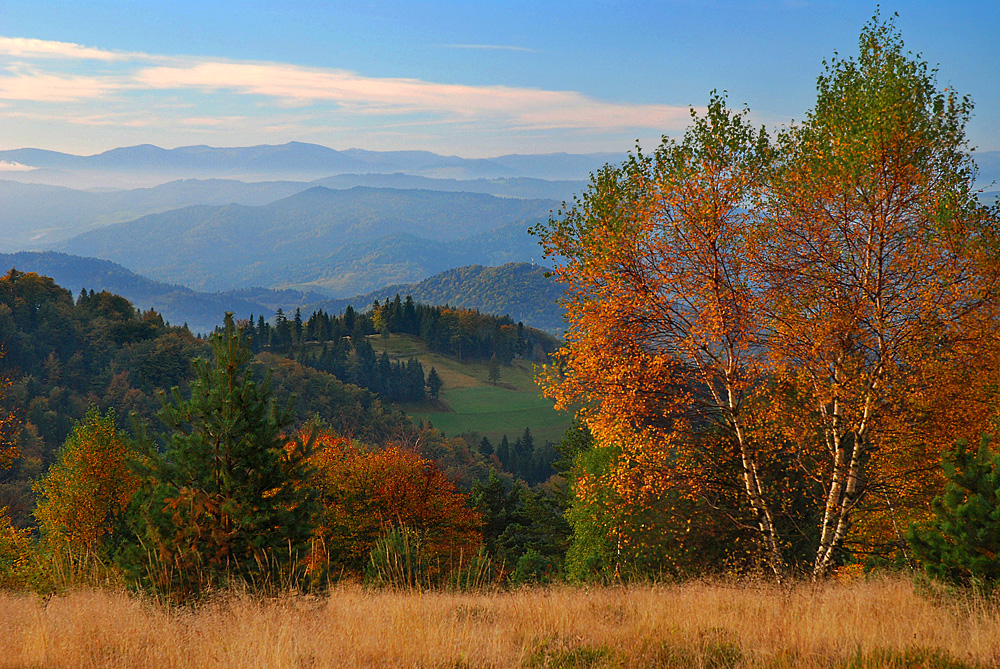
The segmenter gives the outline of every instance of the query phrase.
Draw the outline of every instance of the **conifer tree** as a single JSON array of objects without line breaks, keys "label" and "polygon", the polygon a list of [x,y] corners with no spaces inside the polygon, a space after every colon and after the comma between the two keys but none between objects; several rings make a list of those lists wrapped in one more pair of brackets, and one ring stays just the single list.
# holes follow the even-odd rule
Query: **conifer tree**
[{"label": "conifer tree", "polygon": [[[303,485],[310,472],[306,463],[312,444],[298,440],[291,448],[283,432],[295,420],[291,407],[279,408],[273,400],[269,375],[260,385],[253,381],[248,366],[251,356],[242,331],[235,327],[231,314],[227,314],[224,329],[210,339],[215,361],[198,360],[190,398],[184,399],[176,388],[159,416],[172,431],[164,458],[153,467],[151,483],[139,497],[139,519],[134,519],[134,528],[147,555],[133,555],[129,568],[140,580],[181,597],[234,580],[270,584],[306,553],[317,510],[314,491]],[[136,557],[147,562],[137,570]]]},{"label": "conifer tree", "polygon": [[426,383],[429,394],[433,400],[437,400],[443,383],[435,369],[433,366],[428,374]]},{"label": "conifer tree", "polygon": [[927,527],[911,526],[908,537],[915,554],[929,574],[946,581],[958,584],[988,587],[1000,580],[1000,453],[991,452],[988,438],[984,437],[977,452],[970,450],[964,441],[958,442],[952,452],[945,454],[943,466],[948,482],[943,496],[934,499],[933,504],[936,517]]},{"label": "conifer tree", "polygon": [[511,471],[511,447],[507,435],[504,434],[499,445],[496,450],[497,456],[505,470]]}]

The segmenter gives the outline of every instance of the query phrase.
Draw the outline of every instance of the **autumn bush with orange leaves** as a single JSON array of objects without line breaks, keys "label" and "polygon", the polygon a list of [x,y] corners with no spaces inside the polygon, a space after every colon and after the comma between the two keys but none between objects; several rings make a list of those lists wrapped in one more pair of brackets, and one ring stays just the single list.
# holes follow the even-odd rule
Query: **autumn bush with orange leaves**
[{"label": "autumn bush with orange leaves", "polygon": [[[57,460],[33,487],[39,499],[34,513],[41,535],[34,560],[41,570],[61,570],[63,578],[68,579],[85,570],[99,568],[111,557],[104,550],[117,522],[142,484],[136,467],[145,460],[132,439],[119,429],[115,412],[110,409],[105,415],[92,408],[75,428],[59,453]],[[56,578],[55,574],[49,573],[48,579]]]},{"label": "autumn bush with orange leaves", "polygon": [[433,462],[410,451],[394,446],[375,448],[329,433],[321,433],[314,441],[314,451],[308,460],[316,470],[309,484],[318,491],[322,509],[314,533],[314,552],[310,559],[310,568],[336,574],[344,573],[363,574],[369,565],[370,555],[378,540],[394,530],[404,529],[415,533],[427,558],[444,570],[464,556],[467,561],[475,556],[482,542],[480,531],[482,521],[478,514],[467,507],[467,499]]},{"label": "autumn bush with orange leaves", "polygon": [[[898,30],[876,14],[861,34],[857,59],[833,58],[819,78],[817,103],[802,121],[772,135],[751,125],[748,111],[733,112],[717,94],[678,142],[667,138],[651,156],[638,150],[625,163],[598,171],[583,195],[536,232],[557,264],[553,274],[566,286],[567,337],[559,362],[542,373],[547,393],[563,409],[575,405],[600,447],[621,449],[620,467],[605,482],[629,505],[664,494],[674,476],[704,498],[721,478],[741,492],[742,508],[759,542],[761,559],[780,579],[801,570],[820,578],[854,555],[906,556],[905,527],[925,514],[940,482],[940,453],[956,439],[996,427],[997,317],[996,305],[998,209],[980,204],[973,186],[976,170],[963,134],[972,104],[949,89],[938,90],[934,70],[905,50]],[[785,491],[764,473],[779,462],[807,483],[813,501],[787,520]],[[812,547],[808,559],[790,555],[791,533]],[[714,459],[704,445],[706,434],[721,435],[725,446]]]}]

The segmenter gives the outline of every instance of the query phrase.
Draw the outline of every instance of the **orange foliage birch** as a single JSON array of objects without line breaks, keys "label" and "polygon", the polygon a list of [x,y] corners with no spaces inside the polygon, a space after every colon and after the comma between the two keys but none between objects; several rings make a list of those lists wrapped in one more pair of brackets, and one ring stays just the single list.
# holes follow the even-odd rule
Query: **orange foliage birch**
[{"label": "orange foliage birch", "polygon": [[[781,133],[773,147],[716,97],[679,144],[666,140],[651,159],[640,153],[618,168],[606,167],[568,211],[538,230],[548,253],[561,262],[554,272],[566,286],[567,341],[559,368],[546,371],[547,392],[563,409],[581,401],[581,415],[599,442],[624,448],[623,468],[642,467],[665,472],[654,484],[668,485],[670,475],[711,478],[713,471],[687,470],[706,431],[722,429],[742,462],[742,484],[775,573],[782,574],[782,540],[773,523],[782,492],[768,489],[760,477],[765,464],[788,462],[820,491],[812,573],[823,577],[841,560],[852,524],[876,536],[896,535],[931,498],[941,450],[956,438],[993,427],[999,327],[995,302],[998,211],[981,206],[972,186],[976,172],[963,135],[972,104],[948,91],[939,92],[931,69],[905,52],[897,31],[876,16],[863,31],[858,60],[834,60],[818,80],[818,101],[804,123]],[[854,524],[856,510],[870,515]]]},{"label": "orange foliage birch", "polygon": [[901,394],[925,391],[916,386],[921,377],[933,377],[920,367],[940,364],[974,333],[972,325],[992,296],[993,284],[987,245],[995,240],[995,217],[978,203],[971,187],[974,171],[962,132],[972,106],[951,92],[937,92],[931,71],[904,53],[896,30],[874,20],[862,35],[858,61],[834,61],[820,79],[817,105],[801,126],[792,129],[779,141],[783,162],[769,186],[769,242],[762,255],[767,292],[768,348],[777,376],[793,385],[798,406],[783,406],[787,435],[803,443],[817,433],[828,460],[819,475],[825,490],[823,518],[813,572],[817,577],[829,571],[847,536],[852,512],[886,468],[919,466],[905,453],[891,455],[901,435],[889,429],[891,421],[905,428],[911,421],[899,414]]},{"label": "orange foliage birch", "polygon": [[[730,436],[742,466],[742,485],[766,547],[770,566],[779,577],[785,570],[781,542],[761,474],[764,451],[753,435],[752,395],[760,390],[762,374],[759,336],[762,328],[758,273],[750,247],[756,243],[753,208],[765,182],[771,153],[765,132],[752,130],[743,114],[730,113],[721,97],[714,96],[704,117],[694,116],[693,126],[678,144],[666,139],[652,158],[638,154],[618,170],[605,168],[581,202],[543,233],[548,253],[568,258],[555,272],[567,285],[568,344],[562,351],[563,368],[549,376],[547,393],[563,408],[583,399],[585,420],[599,442],[621,445],[638,467],[680,470],[689,461],[684,451],[698,448],[695,433],[715,426]],[[629,498],[637,496],[625,483],[633,478],[623,472],[620,493]]]}]

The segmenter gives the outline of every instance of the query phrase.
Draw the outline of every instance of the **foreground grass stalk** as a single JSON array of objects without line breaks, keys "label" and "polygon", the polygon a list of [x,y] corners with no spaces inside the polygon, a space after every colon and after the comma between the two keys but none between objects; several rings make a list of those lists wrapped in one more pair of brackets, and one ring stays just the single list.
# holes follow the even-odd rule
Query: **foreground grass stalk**
[{"label": "foreground grass stalk", "polygon": [[805,584],[788,587],[699,583],[652,587],[531,589],[505,593],[405,592],[342,587],[323,597],[289,596],[267,599],[232,593],[196,607],[168,609],[124,594],[99,590],[79,591],[46,599],[20,594],[0,594],[0,667],[228,668],[369,667],[818,667],[1000,667],[1000,606],[983,600],[931,600],[917,595],[908,580],[885,580],[872,582]]}]

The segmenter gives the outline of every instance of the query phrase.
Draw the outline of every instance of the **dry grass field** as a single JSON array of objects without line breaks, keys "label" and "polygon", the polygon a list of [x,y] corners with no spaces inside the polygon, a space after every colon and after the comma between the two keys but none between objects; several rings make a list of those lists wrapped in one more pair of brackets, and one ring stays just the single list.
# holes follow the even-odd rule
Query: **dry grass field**
[{"label": "dry grass field", "polygon": [[390,592],[343,586],[327,596],[266,599],[233,595],[195,607],[170,609],[123,594],[97,590],[79,591],[46,600],[23,594],[0,594],[0,667],[230,668],[383,667],[683,667],[720,669],[730,667],[810,668],[915,667],[1000,667],[1000,606],[976,600],[933,600],[917,595],[910,581],[891,580],[786,587],[700,583],[650,587],[533,589],[491,594]]}]

